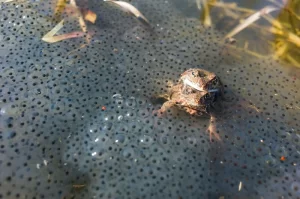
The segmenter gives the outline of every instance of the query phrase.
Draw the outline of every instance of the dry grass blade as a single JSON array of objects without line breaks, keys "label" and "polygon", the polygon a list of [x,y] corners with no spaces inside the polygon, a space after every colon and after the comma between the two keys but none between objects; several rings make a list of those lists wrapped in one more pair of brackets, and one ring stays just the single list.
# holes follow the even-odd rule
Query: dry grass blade
[{"label": "dry grass blade", "polygon": [[290,32],[284,31],[284,30],[273,27],[272,27],[268,29],[271,33],[279,35],[285,37],[289,42],[293,43],[299,47],[300,47],[300,38],[295,34]]},{"label": "dry grass blade", "polygon": [[300,63],[291,56],[292,55],[287,54],[286,57],[286,58],[290,63],[299,68],[300,68]]},{"label": "dry grass blade", "polygon": [[203,8],[204,12],[204,25],[207,26],[211,26],[212,21],[211,23],[210,11],[209,9],[207,0],[202,0],[203,7],[204,9]]},{"label": "dry grass blade", "polygon": [[54,28],[45,35],[45,36],[41,39],[45,41],[45,38],[47,41],[47,38],[53,37],[63,26],[64,20],[61,20]]},{"label": "dry grass blade", "polygon": [[283,0],[283,2],[281,3],[278,2],[273,0],[268,0],[268,1],[273,3],[275,5],[281,8],[285,11],[292,15],[294,17],[296,18],[294,19],[300,20],[300,16],[296,14],[293,10],[290,9],[293,8],[293,3],[297,4],[297,1],[292,2],[294,1]]},{"label": "dry grass blade", "polygon": [[290,13],[293,17],[296,17],[294,18],[300,21],[300,16],[298,15],[293,11],[288,8],[283,8],[286,12]]},{"label": "dry grass blade", "polygon": [[68,33],[56,36],[45,38],[42,39],[42,40],[47,42],[49,43],[53,43],[61,41],[67,39],[80,37],[84,36],[84,32],[75,31],[75,32]]},{"label": "dry grass blade", "polygon": [[118,6],[119,7],[125,12],[136,17],[140,22],[147,26],[150,26],[150,24],[149,22],[143,14],[136,8],[132,5],[126,2],[122,1],[108,0],[103,0],[106,2],[110,2]]},{"label": "dry grass blade", "polygon": [[196,4],[198,9],[201,10],[202,6],[201,5],[201,0],[196,0]]},{"label": "dry grass blade", "polygon": [[53,43],[67,39],[71,38],[75,38],[84,36],[84,33],[82,32],[74,32],[60,35],[54,36],[63,26],[64,20],[63,20],[59,23],[50,31],[42,38],[42,40],[49,43]]},{"label": "dry grass blade", "polygon": [[274,53],[275,58],[279,58],[286,53],[286,52],[288,48],[287,44],[283,42],[279,42],[280,46],[278,47]]},{"label": "dry grass blade", "polygon": [[246,19],[242,23],[237,26],[230,32],[224,37],[226,38],[230,38],[237,34],[244,29],[259,19],[264,15],[274,11],[278,10],[278,8],[273,6],[267,6],[265,7],[259,11],[253,14]]},{"label": "dry grass blade", "polygon": [[82,188],[86,186],[87,185],[81,184],[76,185],[78,184],[74,185],[76,184],[72,185],[73,188]]}]

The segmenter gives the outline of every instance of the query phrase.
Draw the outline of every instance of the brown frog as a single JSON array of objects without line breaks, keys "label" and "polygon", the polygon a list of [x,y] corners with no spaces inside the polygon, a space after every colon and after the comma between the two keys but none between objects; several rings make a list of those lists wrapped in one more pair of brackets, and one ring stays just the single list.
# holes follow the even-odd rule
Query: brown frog
[{"label": "brown frog", "polygon": [[214,106],[219,99],[223,99],[224,93],[223,85],[219,78],[213,73],[202,69],[194,68],[186,71],[182,74],[180,78],[179,83],[173,86],[168,95],[161,96],[167,100],[162,106],[161,109],[157,111],[160,114],[164,113],[168,109],[173,106],[176,106],[183,110],[192,115],[196,115],[201,116],[206,115],[210,115],[210,111]]},{"label": "brown frog", "polygon": [[154,112],[161,116],[166,110],[173,106],[176,106],[183,110],[192,115],[199,116],[205,116],[205,115],[210,117],[210,121],[208,129],[210,133],[210,140],[213,134],[219,141],[220,138],[216,131],[214,123],[215,123],[215,117],[211,114],[211,110],[220,99],[224,99],[224,89],[223,85],[221,81],[214,73],[207,71],[203,69],[193,68],[194,69],[189,69],[183,73],[182,73],[180,78],[179,83],[171,87],[169,94],[161,96],[167,100],[158,111]]}]

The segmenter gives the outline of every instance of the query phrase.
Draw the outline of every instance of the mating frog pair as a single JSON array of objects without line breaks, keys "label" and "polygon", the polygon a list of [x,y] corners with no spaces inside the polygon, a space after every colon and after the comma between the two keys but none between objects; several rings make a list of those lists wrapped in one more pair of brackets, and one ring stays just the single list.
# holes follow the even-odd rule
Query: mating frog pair
[{"label": "mating frog pair", "polygon": [[166,100],[167,100],[158,111],[154,111],[160,115],[161,115],[168,109],[173,106],[179,107],[179,109],[183,110],[192,115],[201,116],[205,116],[205,115],[210,117],[210,123],[208,129],[210,133],[210,140],[212,133],[219,141],[220,139],[219,135],[216,133],[215,124],[215,117],[211,114],[211,110],[217,103],[220,99],[224,99],[224,88],[222,83],[220,79],[214,73],[201,69],[194,68],[186,71],[182,74],[180,78],[179,83],[173,86],[168,94],[160,96]]},{"label": "mating frog pair", "polygon": [[210,115],[211,110],[220,98],[224,100],[224,88],[222,83],[218,77],[214,73],[201,69],[194,68],[186,71],[182,74],[180,78],[179,83],[173,86],[168,94],[161,96],[167,100],[162,106],[158,113],[162,114],[168,109],[173,106],[176,106],[192,115],[204,116],[202,115]]}]

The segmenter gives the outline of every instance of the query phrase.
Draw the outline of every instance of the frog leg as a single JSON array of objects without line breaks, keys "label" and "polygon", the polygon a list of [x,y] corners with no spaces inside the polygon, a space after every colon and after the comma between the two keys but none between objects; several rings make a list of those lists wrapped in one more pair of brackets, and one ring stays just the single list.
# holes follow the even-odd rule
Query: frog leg
[{"label": "frog leg", "polygon": [[199,115],[199,112],[197,110],[187,107],[185,107],[184,110],[191,115]]},{"label": "frog leg", "polygon": [[161,108],[157,110],[155,110],[151,113],[156,114],[160,117],[170,108],[176,104],[176,102],[171,100],[167,101],[163,104]]},{"label": "frog leg", "polygon": [[211,116],[209,126],[207,130],[210,134],[210,140],[212,143],[212,136],[215,137],[219,142],[221,139],[219,135],[218,135],[216,131],[216,127],[215,123],[216,119],[214,116]]}]

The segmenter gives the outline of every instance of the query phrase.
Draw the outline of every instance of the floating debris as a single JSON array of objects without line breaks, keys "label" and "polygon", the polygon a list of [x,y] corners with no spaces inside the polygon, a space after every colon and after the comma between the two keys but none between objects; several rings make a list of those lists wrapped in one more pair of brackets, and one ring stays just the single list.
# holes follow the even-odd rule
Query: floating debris
[{"label": "floating debris", "polygon": [[238,191],[241,191],[242,187],[242,183],[241,180],[238,187]]},{"label": "floating debris", "polygon": [[61,41],[67,39],[80,37],[84,36],[84,32],[80,32],[80,31],[68,33],[60,35],[54,36],[63,26],[64,20],[60,21],[55,27],[44,36],[43,35],[42,40],[49,43],[53,43]]},{"label": "floating debris", "polygon": [[97,19],[97,15],[93,12],[90,10],[89,10],[85,13],[84,18],[85,20],[91,22],[91,23],[95,23],[96,19]]},{"label": "floating debris", "polygon": [[281,161],[285,161],[286,159],[286,157],[285,156],[281,156],[280,159]]},{"label": "floating debris", "polygon": [[[61,16],[61,14],[65,8],[68,8],[72,14],[74,16],[78,18],[78,22],[82,31],[83,32],[77,31],[73,32],[55,36],[54,35],[63,27],[64,19],[60,21],[57,25],[42,38],[42,40],[47,42],[49,43],[53,43],[61,41],[66,39],[82,37],[86,35],[87,36],[86,38],[87,44],[85,44],[81,45],[78,49],[85,47],[90,42],[92,34],[87,32],[87,26],[85,22],[85,20],[95,23],[97,16],[95,13],[89,10],[86,12],[84,18],[82,14],[82,13],[79,8],[78,8],[75,0],[70,0],[70,4],[67,6],[65,2],[66,1],[59,0],[56,5],[54,14],[56,15],[56,18]],[[71,53],[75,50],[72,51],[68,53]]]},{"label": "floating debris", "polygon": [[146,26],[150,27],[150,24],[148,20],[139,10],[132,5],[128,3],[123,1],[109,0],[103,0],[103,1],[112,3],[116,5],[120,8],[125,12],[131,15],[136,17],[140,22]]}]

